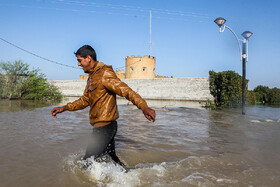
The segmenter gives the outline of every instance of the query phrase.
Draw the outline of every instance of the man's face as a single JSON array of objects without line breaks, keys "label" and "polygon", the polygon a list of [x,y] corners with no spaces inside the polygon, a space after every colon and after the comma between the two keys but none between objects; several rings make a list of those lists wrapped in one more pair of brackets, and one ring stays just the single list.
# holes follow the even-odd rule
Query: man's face
[{"label": "man's face", "polygon": [[89,71],[93,66],[93,62],[90,61],[92,61],[90,57],[91,56],[86,56],[88,57],[84,58],[79,55],[77,55],[78,66],[82,67],[82,69],[83,69],[85,73],[89,73]]}]

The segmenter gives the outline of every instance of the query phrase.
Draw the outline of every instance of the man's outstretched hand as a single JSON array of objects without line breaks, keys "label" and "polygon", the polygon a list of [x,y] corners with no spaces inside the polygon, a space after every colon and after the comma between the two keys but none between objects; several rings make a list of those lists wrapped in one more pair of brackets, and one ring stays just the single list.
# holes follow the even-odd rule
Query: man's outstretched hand
[{"label": "man's outstretched hand", "polygon": [[155,110],[154,110],[150,108],[146,108],[143,112],[145,117],[150,121],[154,122],[156,117],[156,115]]},{"label": "man's outstretched hand", "polygon": [[56,107],[51,111],[51,114],[53,117],[54,118],[58,117],[56,115],[59,113],[61,113],[65,111],[63,107]]}]

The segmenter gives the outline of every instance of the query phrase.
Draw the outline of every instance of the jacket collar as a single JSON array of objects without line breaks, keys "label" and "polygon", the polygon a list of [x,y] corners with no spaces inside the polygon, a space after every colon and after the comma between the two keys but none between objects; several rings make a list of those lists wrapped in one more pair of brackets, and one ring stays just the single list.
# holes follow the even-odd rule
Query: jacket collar
[{"label": "jacket collar", "polygon": [[105,66],[105,64],[101,62],[97,61],[96,62],[96,63],[93,68],[92,67],[89,71],[89,74],[94,74],[94,73],[98,71],[96,70],[98,70],[104,66]]}]

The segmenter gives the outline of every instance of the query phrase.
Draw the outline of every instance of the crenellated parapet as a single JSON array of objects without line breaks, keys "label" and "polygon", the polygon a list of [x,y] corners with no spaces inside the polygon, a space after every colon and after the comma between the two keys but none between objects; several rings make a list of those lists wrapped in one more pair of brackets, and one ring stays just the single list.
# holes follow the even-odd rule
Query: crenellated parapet
[{"label": "crenellated parapet", "polygon": [[151,59],[155,59],[155,57],[153,56],[143,55],[145,56],[137,55],[139,56],[132,55],[131,56],[127,56],[126,59],[130,59],[139,58]]}]

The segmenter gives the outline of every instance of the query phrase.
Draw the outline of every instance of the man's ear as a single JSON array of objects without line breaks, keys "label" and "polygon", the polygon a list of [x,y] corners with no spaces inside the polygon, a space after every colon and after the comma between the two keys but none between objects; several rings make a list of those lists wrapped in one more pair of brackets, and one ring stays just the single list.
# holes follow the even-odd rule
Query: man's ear
[{"label": "man's ear", "polygon": [[89,63],[93,63],[94,62],[90,55],[87,55],[86,59],[87,59]]}]

